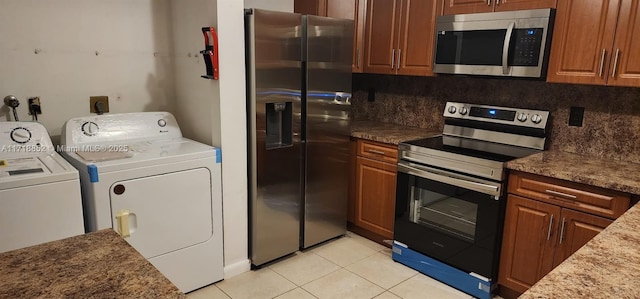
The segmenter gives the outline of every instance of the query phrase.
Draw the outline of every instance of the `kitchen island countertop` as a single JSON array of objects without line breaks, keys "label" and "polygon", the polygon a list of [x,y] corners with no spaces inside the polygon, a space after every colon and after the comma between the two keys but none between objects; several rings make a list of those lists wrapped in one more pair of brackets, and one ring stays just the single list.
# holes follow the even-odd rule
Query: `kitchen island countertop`
[{"label": "kitchen island countertop", "polygon": [[186,298],[186,296],[111,228],[99,231],[7,252],[0,253],[0,298]]},{"label": "kitchen island countertop", "polygon": [[368,140],[397,145],[401,142],[425,138],[441,134],[443,132],[430,129],[420,128],[373,121],[366,121],[361,120],[357,121],[351,121],[351,136],[354,137]]}]

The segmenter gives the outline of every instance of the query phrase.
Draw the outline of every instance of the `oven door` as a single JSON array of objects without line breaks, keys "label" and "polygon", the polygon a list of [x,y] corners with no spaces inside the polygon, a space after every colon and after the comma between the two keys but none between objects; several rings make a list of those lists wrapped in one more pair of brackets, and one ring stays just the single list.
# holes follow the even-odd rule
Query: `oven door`
[{"label": "oven door", "polygon": [[416,251],[469,273],[474,273],[493,280],[497,279],[497,269],[501,240],[504,206],[501,183],[484,180],[404,161],[398,163],[398,169],[394,239]]}]

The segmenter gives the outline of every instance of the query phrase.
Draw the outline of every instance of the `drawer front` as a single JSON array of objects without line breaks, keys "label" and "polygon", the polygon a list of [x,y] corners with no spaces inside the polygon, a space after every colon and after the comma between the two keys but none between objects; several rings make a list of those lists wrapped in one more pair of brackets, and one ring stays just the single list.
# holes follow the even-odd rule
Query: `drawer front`
[{"label": "drawer front", "polygon": [[527,173],[513,172],[510,176],[508,184],[508,192],[514,194],[519,195],[573,209],[613,219],[615,219],[621,215],[629,208],[630,202],[630,195],[622,192],[571,182],[556,179]]},{"label": "drawer front", "polygon": [[375,160],[390,163],[396,164],[398,160],[398,151],[397,146],[377,142],[362,140],[358,140],[358,155],[364,157]]}]

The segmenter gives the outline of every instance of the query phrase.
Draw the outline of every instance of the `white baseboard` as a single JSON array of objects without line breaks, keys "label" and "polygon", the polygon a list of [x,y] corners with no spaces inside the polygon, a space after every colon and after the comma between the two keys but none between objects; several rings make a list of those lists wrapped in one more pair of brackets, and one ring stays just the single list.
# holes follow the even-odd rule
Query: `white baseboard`
[{"label": "white baseboard", "polygon": [[250,271],[251,265],[251,263],[249,259],[248,259],[229,265],[224,266],[224,278],[227,279],[245,272]]}]

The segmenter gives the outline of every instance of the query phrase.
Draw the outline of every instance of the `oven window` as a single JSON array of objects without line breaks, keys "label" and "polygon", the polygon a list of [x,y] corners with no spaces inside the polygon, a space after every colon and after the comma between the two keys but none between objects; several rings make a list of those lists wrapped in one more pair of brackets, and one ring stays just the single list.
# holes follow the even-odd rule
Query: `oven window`
[{"label": "oven window", "polygon": [[476,236],[476,224],[478,212],[478,205],[474,203],[456,197],[422,189],[414,186],[410,188],[412,195],[410,221],[425,226],[430,227],[439,231],[469,240],[473,242]]}]

